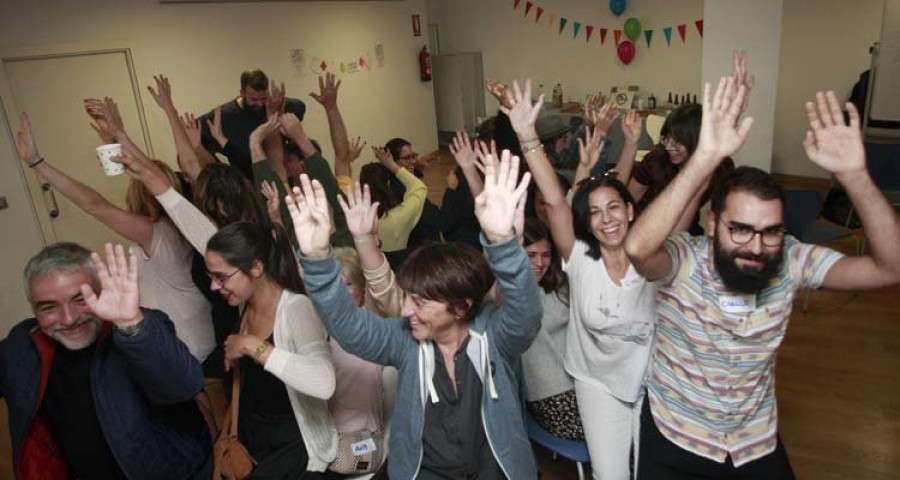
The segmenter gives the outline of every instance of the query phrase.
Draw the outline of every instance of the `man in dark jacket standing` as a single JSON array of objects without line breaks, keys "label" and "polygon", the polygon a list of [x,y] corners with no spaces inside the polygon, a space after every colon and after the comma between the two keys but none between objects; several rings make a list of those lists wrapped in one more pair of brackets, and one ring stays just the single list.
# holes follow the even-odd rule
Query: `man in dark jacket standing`
[{"label": "man in dark jacket standing", "polygon": [[23,479],[52,479],[89,478],[93,479],[210,478],[212,469],[210,433],[193,397],[203,388],[201,367],[175,334],[173,325],[163,312],[139,308],[136,258],[127,258],[121,246],[106,245],[106,264],[83,247],[72,243],[58,243],[46,248],[28,262],[24,274],[27,291],[35,316],[15,326],[6,339],[0,341],[0,394],[7,401],[16,478]]}]

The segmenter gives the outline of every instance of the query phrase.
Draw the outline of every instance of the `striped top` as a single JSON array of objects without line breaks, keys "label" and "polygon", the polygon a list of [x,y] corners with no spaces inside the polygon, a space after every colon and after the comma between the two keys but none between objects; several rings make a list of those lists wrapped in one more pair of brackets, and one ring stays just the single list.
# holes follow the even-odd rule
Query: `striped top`
[{"label": "striped top", "polygon": [[658,428],[667,439],[695,454],[724,464],[729,454],[737,467],[773,452],[776,446],[777,410],[775,395],[775,363],[777,351],[785,335],[795,293],[802,287],[819,287],[828,271],[843,255],[824,247],[804,244],[789,236],[785,238],[781,270],[765,289],[756,295],[739,295],[728,292],[714,268],[712,246],[708,236],[692,237],[685,232],[668,237],[665,247],[672,261],[672,270],[669,276],[660,280],[657,295],[657,326],[648,390],[652,414]]}]

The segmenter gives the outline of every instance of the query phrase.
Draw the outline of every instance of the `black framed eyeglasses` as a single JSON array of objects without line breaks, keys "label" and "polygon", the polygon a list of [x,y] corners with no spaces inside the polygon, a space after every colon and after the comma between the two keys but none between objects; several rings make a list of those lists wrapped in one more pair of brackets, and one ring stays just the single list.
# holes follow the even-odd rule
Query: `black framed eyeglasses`
[{"label": "black framed eyeglasses", "polygon": [[781,245],[785,235],[786,231],[783,226],[772,227],[761,230],[757,230],[747,225],[736,224],[725,226],[729,231],[732,242],[738,245],[744,245],[752,241],[754,237],[758,234],[763,245],[769,247],[777,247]]},{"label": "black framed eyeglasses", "polygon": [[219,285],[223,285],[232,277],[240,271],[240,269],[237,269],[232,272],[228,274],[217,272],[213,272],[205,271],[206,275],[212,280],[216,281]]}]

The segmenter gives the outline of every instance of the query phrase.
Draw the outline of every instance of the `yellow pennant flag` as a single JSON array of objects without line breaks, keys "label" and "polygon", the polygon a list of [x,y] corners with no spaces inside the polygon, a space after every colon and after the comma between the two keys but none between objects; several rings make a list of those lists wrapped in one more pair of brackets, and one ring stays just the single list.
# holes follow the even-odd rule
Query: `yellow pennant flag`
[{"label": "yellow pennant flag", "polygon": [[555,21],[557,16],[555,14],[551,13],[550,12],[548,19],[548,28],[552,27]]}]

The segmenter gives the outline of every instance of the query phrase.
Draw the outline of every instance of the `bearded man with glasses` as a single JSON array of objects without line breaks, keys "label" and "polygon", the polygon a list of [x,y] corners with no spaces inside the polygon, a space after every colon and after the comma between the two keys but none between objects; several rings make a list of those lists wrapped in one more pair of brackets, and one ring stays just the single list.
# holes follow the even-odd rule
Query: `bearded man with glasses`
[{"label": "bearded man with glasses", "polygon": [[775,358],[785,336],[795,293],[806,287],[857,291],[889,286],[900,282],[900,220],[868,173],[858,115],[852,104],[846,104],[850,121],[847,125],[834,92],[818,93],[814,102],[805,103],[810,128],[803,143],[809,160],[834,175],[845,188],[862,218],[870,249],[868,256],[847,257],[823,246],[804,244],[784,232],[784,192],[766,171],[742,166],[714,185],[706,236],[669,235],[682,212],[689,208],[723,160],[738,151],[749,134],[752,118],[740,119],[749,89],[730,78],[722,79],[713,97],[708,84],[704,97],[701,131],[696,151],[675,178],[634,224],[626,241],[626,252],[640,274],[658,284],[657,324],[641,424],[637,479],[791,479],[795,478],[779,435],[775,392]]}]

